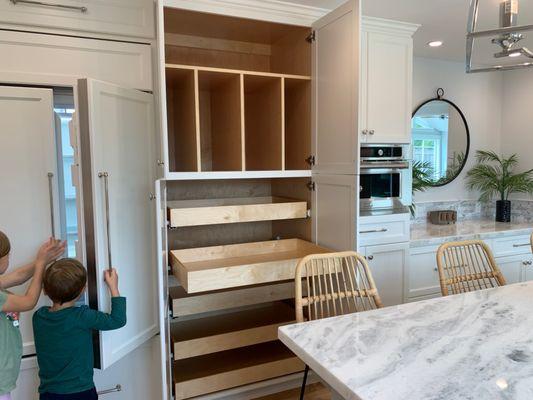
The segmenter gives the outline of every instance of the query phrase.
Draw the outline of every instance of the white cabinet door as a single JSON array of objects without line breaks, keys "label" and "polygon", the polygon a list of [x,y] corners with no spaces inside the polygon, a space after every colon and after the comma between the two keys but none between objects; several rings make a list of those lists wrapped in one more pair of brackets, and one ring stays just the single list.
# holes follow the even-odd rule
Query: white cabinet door
[{"label": "white cabinet door", "polygon": [[107,368],[142,344],[157,332],[158,324],[157,298],[155,290],[157,271],[155,252],[155,205],[153,200],[155,168],[155,135],[153,95],[93,80],[79,80],[78,85],[79,97],[80,147],[82,162],[82,179],[87,260],[89,275],[89,290],[90,306],[109,311],[109,293],[103,281],[103,271],[111,265],[119,271],[121,293],[127,297],[127,325],[119,330],[99,333],[99,359],[101,368]]},{"label": "white cabinet door", "polygon": [[360,0],[349,0],[342,6],[328,14],[313,25],[315,40],[313,47],[312,71],[313,93],[312,143],[315,160],[313,172],[318,173],[349,174],[357,174],[358,154],[358,135],[359,75],[360,17]]},{"label": "white cabinet door", "polygon": [[[59,215],[55,133],[52,89],[43,89],[0,86],[0,184],[1,190],[0,229],[9,236],[12,246],[10,261],[11,268],[21,266],[33,260],[40,245],[52,235],[52,225],[50,192],[53,198],[53,212],[55,229],[59,238]],[[20,327],[22,335],[24,355],[35,354],[31,318],[32,312],[22,314]],[[16,293],[25,293],[25,286],[12,289]],[[43,297],[40,306],[45,301]],[[49,184],[52,185],[51,193]]]},{"label": "white cabinet door", "polygon": [[[500,269],[508,285],[509,284],[521,282],[523,273],[527,275],[526,271],[528,270],[528,260],[527,256],[521,255],[512,256],[496,258],[496,263]],[[524,279],[527,280],[533,279],[533,274],[530,279]],[[533,269],[533,268],[529,267],[529,269]]]},{"label": "white cabinet door", "polygon": [[362,78],[362,108],[364,124],[360,130],[367,143],[410,143],[410,124],[412,109],[412,86],[413,42],[411,37],[403,37],[390,34],[371,32],[366,32],[364,36],[365,42],[362,46],[365,51],[362,56],[364,64]]},{"label": "white cabinet door", "polygon": [[409,243],[400,243],[396,244],[373,246],[369,246],[365,248],[364,252],[373,277],[384,306],[390,306],[400,304],[404,302],[404,270],[407,265],[407,258],[409,250]]},{"label": "white cabinet door", "polygon": [[441,292],[436,256],[438,246],[430,246],[432,247],[411,248],[408,266],[406,273],[406,297],[409,299],[425,296],[439,295]]},{"label": "white cabinet door", "polygon": [[522,281],[529,281],[533,280],[533,259],[531,256],[521,261],[523,262],[521,263],[522,269]]},{"label": "white cabinet door", "polygon": [[356,211],[356,175],[314,175],[313,180],[315,187],[312,198],[312,208],[313,240],[320,245],[338,251],[356,250],[356,241],[355,233]]},{"label": "white cabinet door", "polygon": [[[44,1],[43,3],[51,3],[55,5],[46,5],[37,3],[31,4],[22,1],[16,2],[7,0],[0,2],[0,23],[29,26],[31,30],[38,30],[42,28],[64,29],[82,32],[91,32],[149,38],[153,38],[155,35],[154,0],[62,0]],[[57,7],[58,2],[63,7]],[[80,7],[86,7],[85,11]]]},{"label": "white cabinet door", "polygon": [[6,75],[14,81],[28,83],[35,82],[39,84],[42,80],[42,75],[48,75],[72,77],[88,77],[111,82],[121,85],[148,91],[153,90],[152,73],[152,61],[151,46],[146,44],[118,42],[83,38],[7,31],[0,31],[0,75]]}]

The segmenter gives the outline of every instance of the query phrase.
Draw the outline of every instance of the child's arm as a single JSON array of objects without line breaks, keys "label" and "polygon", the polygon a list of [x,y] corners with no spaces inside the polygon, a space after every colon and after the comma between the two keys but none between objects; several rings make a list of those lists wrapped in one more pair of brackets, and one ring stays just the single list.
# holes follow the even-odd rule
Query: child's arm
[{"label": "child's arm", "polygon": [[46,265],[53,260],[60,248],[64,248],[64,244],[51,238],[43,244],[39,250],[35,263],[35,269],[33,278],[27,290],[25,295],[19,295],[9,294],[1,309],[4,312],[21,312],[28,311],[34,308],[40,296],[43,276]]},{"label": "child's arm", "polygon": [[110,314],[104,313],[96,310],[92,310],[87,308],[84,312],[82,317],[84,325],[86,328],[98,330],[102,331],[118,329],[126,325],[126,297],[120,297],[118,286],[118,276],[115,269],[114,269],[104,271],[104,278],[106,283],[109,288],[112,297],[111,301],[112,305]]},{"label": "child's arm", "polygon": [[[32,263],[22,266],[11,272],[0,276],[0,289],[7,289],[16,286],[20,285],[26,282],[33,276],[35,269],[36,263],[36,259]],[[57,246],[55,253],[50,255],[50,262],[58,258],[64,253],[66,245],[66,241]]]}]

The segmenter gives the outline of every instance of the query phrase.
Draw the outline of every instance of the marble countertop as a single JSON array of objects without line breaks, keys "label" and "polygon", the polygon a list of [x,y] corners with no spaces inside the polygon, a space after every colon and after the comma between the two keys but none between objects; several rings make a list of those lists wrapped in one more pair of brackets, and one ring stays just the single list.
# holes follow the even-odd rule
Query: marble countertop
[{"label": "marble countertop", "polygon": [[419,223],[411,224],[411,247],[421,247],[436,244],[440,244],[446,241],[458,241],[470,239],[484,239],[511,236],[523,234],[527,235],[533,233],[533,224],[521,223],[501,223],[486,219],[481,219],[477,220],[470,220],[460,221],[453,225],[434,225],[430,223]]},{"label": "marble countertop", "polygon": [[529,282],[464,294],[406,304],[366,312],[280,327],[279,338],[345,400],[533,400],[533,282]]}]

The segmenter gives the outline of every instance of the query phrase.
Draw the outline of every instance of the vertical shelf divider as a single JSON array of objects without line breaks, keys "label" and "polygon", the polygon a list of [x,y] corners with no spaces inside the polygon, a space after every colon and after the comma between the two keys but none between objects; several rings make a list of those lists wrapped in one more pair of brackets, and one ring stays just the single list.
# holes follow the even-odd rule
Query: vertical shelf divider
[{"label": "vertical shelf divider", "polygon": [[241,159],[242,171],[246,171],[246,156],[245,152],[246,144],[246,136],[245,113],[245,103],[244,80],[244,75],[242,72],[240,75],[240,90],[241,112],[240,116],[241,120]]},{"label": "vertical shelf divider", "polygon": [[196,142],[197,164],[197,168],[198,172],[202,172],[201,155],[201,149],[200,126],[200,116],[199,95],[200,97],[199,90],[199,73],[197,67],[194,70],[194,98],[195,104],[196,138]]}]

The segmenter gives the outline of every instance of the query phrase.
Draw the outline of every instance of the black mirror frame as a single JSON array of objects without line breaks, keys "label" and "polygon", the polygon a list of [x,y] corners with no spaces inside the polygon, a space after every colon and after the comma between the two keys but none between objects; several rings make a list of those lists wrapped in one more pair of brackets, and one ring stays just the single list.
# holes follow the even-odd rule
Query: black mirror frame
[{"label": "black mirror frame", "polygon": [[[441,87],[437,91],[437,97],[427,100],[420,104],[414,111],[412,115],[411,119],[415,117],[416,113],[424,106],[429,103],[435,101],[442,101],[447,103],[453,107],[459,114],[463,122],[466,129],[467,142],[464,161],[453,178],[443,183],[436,184],[430,184],[431,187],[441,187],[447,185],[452,182],[460,175],[464,168],[468,159],[470,148],[470,132],[468,124],[466,119],[462,111],[456,104],[449,100],[444,98],[444,91]],[[412,139],[411,142],[412,145]]]}]

